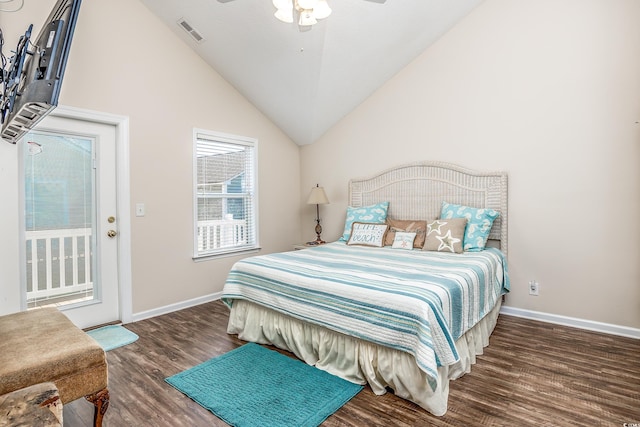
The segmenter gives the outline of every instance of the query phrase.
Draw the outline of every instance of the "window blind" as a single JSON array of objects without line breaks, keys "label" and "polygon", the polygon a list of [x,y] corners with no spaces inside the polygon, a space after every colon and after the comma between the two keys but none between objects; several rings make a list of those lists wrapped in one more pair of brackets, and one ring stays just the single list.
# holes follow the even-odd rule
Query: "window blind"
[{"label": "window blind", "polygon": [[224,136],[211,133],[196,132],[195,143],[195,186],[194,191],[195,213],[195,257],[200,257],[253,249],[258,246],[257,237],[256,153],[256,141],[248,138]]}]

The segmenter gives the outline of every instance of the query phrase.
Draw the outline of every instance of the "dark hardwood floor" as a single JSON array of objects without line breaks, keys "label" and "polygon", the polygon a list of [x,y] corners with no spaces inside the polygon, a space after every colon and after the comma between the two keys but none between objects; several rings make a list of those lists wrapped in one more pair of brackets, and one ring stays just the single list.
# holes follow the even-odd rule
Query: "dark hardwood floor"
[{"label": "dark hardwood floor", "polygon": [[[435,417],[414,404],[390,394],[375,396],[368,387],[324,422],[324,426],[619,426],[640,422],[640,340],[619,337],[501,315],[488,347],[470,373],[450,384],[449,410],[444,417]],[[133,426],[226,426],[224,422],[164,382],[165,378],[242,345],[242,341],[225,333],[229,311],[220,301],[216,301],[125,326],[140,336],[138,342],[107,352],[111,403],[103,421],[106,427]],[[65,427],[88,426],[92,425],[93,405],[80,399],[64,406]]]}]

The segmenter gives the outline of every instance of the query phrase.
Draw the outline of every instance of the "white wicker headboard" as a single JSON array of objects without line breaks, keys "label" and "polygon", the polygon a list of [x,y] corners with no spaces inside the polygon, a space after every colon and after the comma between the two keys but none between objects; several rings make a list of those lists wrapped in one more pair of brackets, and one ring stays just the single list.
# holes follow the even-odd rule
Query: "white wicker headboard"
[{"label": "white wicker headboard", "polygon": [[431,220],[439,217],[442,201],[474,207],[495,209],[500,212],[500,216],[494,223],[489,237],[491,246],[498,246],[507,255],[507,230],[508,218],[507,203],[508,199],[507,188],[507,172],[477,172],[451,164],[439,162],[422,162],[404,165],[386,170],[374,176],[358,179],[352,179],[349,183],[349,205],[355,207],[368,205],[386,201],[390,201],[388,215],[392,219],[408,219]]}]

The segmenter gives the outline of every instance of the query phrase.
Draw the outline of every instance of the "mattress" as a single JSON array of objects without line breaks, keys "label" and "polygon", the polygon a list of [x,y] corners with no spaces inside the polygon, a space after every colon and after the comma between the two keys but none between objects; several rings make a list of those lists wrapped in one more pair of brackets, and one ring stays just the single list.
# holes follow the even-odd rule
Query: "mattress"
[{"label": "mattress", "polygon": [[[433,393],[442,381],[441,367],[453,366],[469,355],[459,353],[458,344],[460,339],[498,306],[502,295],[508,291],[509,283],[504,254],[493,247],[483,251],[457,254],[412,250],[350,246],[342,242],[334,242],[316,248],[247,258],[235,264],[231,270],[223,291],[223,301],[233,309],[242,300],[300,322],[383,349],[389,349],[408,356],[412,366]],[[247,330],[247,322],[232,323],[230,319],[230,334]],[[350,380],[350,375],[342,371],[336,373]],[[258,337],[264,342],[275,338],[272,332],[269,339]],[[360,382],[362,375],[356,374],[353,379]],[[353,360],[342,364],[359,365]],[[261,321],[274,321],[271,315]],[[296,333],[288,336],[296,341]]]}]

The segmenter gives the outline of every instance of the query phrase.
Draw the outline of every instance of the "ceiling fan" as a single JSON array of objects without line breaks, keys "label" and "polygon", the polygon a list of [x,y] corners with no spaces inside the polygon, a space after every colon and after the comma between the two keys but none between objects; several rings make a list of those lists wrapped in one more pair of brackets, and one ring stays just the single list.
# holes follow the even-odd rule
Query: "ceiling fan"
[{"label": "ceiling fan", "polygon": [[[293,23],[295,18],[297,18],[297,22],[300,27],[309,27],[317,23],[319,19],[323,19],[329,16],[332,11],[328,4],[327,0],[271,0],[277,11],[273,15],[279,20],[286,23]],[[387,0],[366,0],[377,3],[383,3]],[[226,3],[234,0],[217,0],[221,3]]]},{"label": "ceiling fan", "polygon": [[323,19],[328,17],[332,11],[326,0],[273,0],[273,4],[277,9],[274,16],[281,21],[287,23],[294,23],[294,15],[298,16],[298,25],[302,27],[310,26],[316,24],[318,19]]}]

